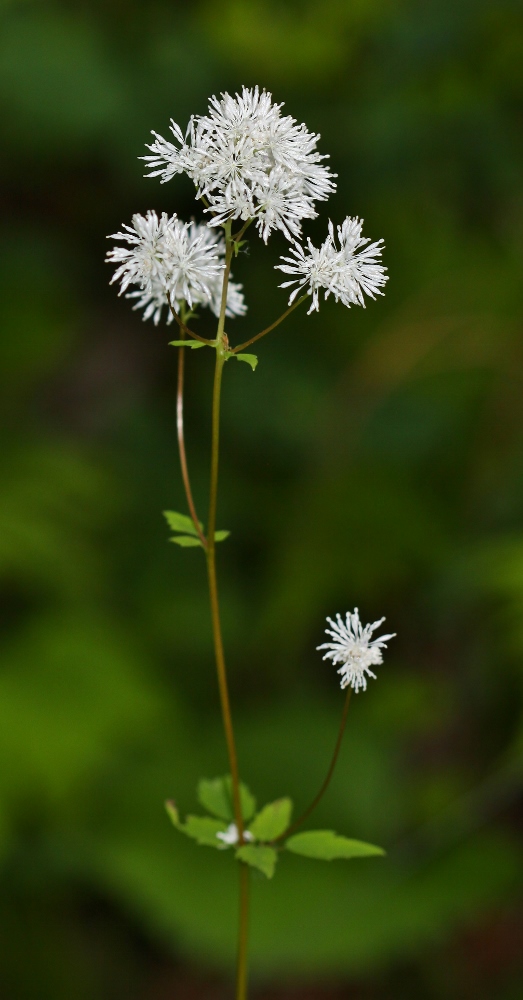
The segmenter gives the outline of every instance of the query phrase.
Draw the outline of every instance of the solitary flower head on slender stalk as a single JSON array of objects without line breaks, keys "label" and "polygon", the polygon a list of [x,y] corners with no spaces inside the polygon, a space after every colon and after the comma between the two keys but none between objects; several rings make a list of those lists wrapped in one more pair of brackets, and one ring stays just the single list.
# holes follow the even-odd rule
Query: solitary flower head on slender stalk
[{"label": "solitary flower head on slender stalk", "polygon": [[281,284],[282,288],[295,286],[289,298],[290,306],[298,294],[304,290],[313,296],[309,312],[319,311],[319,292],[324,289],[325,300],[331,294],[349,308],[353,303],[365,307],[364,293],[373,298],[378,294],[383,294],[380,289],[388,279],[385,268],[378,262],[382,252],[382,239],[369,245],[370,240],[361,236],[363,220],[349,217],[337,229],[339,248],[337,247],[333,224],[329,222],[328,237],[319,248],[315,247],[309,237],[305,248],[296,241],[290,251],[292,257],[282,256],[283,264],[275,266],[293,277]]},{"label": "solitary flower head on slender stalk", "polygon": [[337,672],[341,675],[341,688],[352,687],[357,693],[360,688],[367,690],[367,676],[376,679],[376,676],[369,667],[383,663],[382,649],[386,647],[387,641],[394,637],[395,633],[372,639],[372,633],[384,622],[384,618],[363,627],[360,621],[357,607],[353,612],[347,612],[345,622],[338,613],[335,622],[328,616],[327,620],[332,628],[324,630],[334,641],[317,646],[318,650],[327,649],[323,659],[330,659],[334,665],[342,664]]},{"label": "solitary flower head on slender stalk", "polygon": [[174,143],[153,132],[156,140],[148,146],[152,154],[145,157],[151,178],[159,175],[163,184],[182,171],[191,178],[197,187],[197,198],[205,199],[208,212],[212,214],[209,226],[221,225],[228,219],[255,220],[259,232],[266,243],[271,230],[278,228],[290,239],[299,235],[301,219],[316,217],[314,202],[326,200],[335,189],[334,176],[322,161],[327,158],[315,149],[319,136],[309,132],[304,124],[299,125],[293,117],[281,115],[281,104],[273,104],[271,93],[243,87],[242,94],[211,96],[207,115],[191,117],[185,136],[176,122],[170,121]]},{"label": "solitary flower head on slender stalk", "polygon": [[[128,293],[127,297],[137,299],[134,309],[144,309],[144,320],[152,317],[155,324],[159,322],[163,308],[167,306],[167,323],[172,322],[172,315],[168,306],[168,296],[177,313],[183,300],[191,307],[207,306],[219,316],[225,249],[224,238],[211,232],[207,226],[195,222],[183,223],[174,214],[170,219],[165,212],[159,218],[153,210],[145,216],[134,214],[131,226],[124,225],[123,232],[112,234],[112,238],[123,240],[128,247],[116,246],[106,256],[107,262],[119,264],[111,283],[121,281],[120,295],[131,285],[137,285],[139,289]],[[240,285],[231,282],[228,290],[227,315],[244,315],[246,309]]]}]

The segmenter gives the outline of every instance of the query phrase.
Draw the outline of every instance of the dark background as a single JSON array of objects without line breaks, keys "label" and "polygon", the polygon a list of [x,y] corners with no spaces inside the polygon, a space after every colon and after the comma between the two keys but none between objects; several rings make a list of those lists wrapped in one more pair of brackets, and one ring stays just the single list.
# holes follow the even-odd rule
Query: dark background
[{"label": "dark background", "polygon": [[[146,180],[139,160],[152,127],[167,136],[170,115],[184,127],[190,113],[203,113],[210,93],[259,83],[316,132],[339,177],[339,190],[306,233],[323,240],[328,217],[364,216],[366,236],[385,239],[390,281],[383,300],[348,311],[329,302],[316,317],[300,312],[259,346],[257,372],[239,364],[225,369],[223,459],[218,525],[233,532],[219,552],[225,629],[243,775],[262,802],[289,793],[302,808],[324,776],[343,703],[333,668],[319,659],[325,615],[359,606],[365,622],[386,614],[386,629],[399,633],[367,694],[355,697],[337,777],[317,814],[317,824],[385,845],[387,860],[330,864],[284,856],[274,882],[254,879],[252,939],[253,989],[262,1000],[482,1000],[523,998],[523,808],[523,365],[522,324],[523,10],[520,2],[475,0],[295,0],[32,2],[2,0],[0,19],[0,106],[3,123],[1,222],[2,265],[0,575],[2,628],[0,682],[0,995],[3,1000],[194,1000],[228,997],[237,899],[233,862],[178,837],[163,814],[163,798],[174,795],[184,812],[195,809],[195,780],[225,772],[202,554],[169,545],[161,510],[184,509],[175,449],[175,354],[165,328],[143,323],[109,285],[105,236],[147,208],[200,215],[190,182]],[[238,343],[271,321],[287,303],[273,267],[287,243],[275,234],[266,249],[256,236],[234,265],[249,302],[249,316],[228,324]],[[207,490],[211,351],[188,356],[188,446],[197,504],[203,510]]]}]

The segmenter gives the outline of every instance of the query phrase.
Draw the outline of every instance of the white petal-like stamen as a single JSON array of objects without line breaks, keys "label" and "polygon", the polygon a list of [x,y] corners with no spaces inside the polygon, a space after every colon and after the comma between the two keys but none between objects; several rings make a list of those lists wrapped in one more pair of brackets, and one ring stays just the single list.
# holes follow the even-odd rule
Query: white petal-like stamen
[{"label": "white petal-like stamen", "polygon": [[304,124],[299,125],[293,117],[281,115],[281,105],[274,104],[270,93],[244,87],[241,94],[214,96],[209,100],[208,115],[192,117],[184,137],[178,125],[171,121],[174,143],[153,132],[156,140],[148,146],[151,154],[144,157],[152,177],[160,176],[162,182],[167,182],[178,173],[185,172],[197,185],[197,197],[205,197],[212,217],[208,225],[219,225],[228,219],[256,219],[258,231],[266,242],[271,231],[278,228],[289,238],[299,235],[301,219],[316,217],[314,202],[326,200],[335,189],[334,176],[323,162],[327,157],[316,150],[319,136],[309,132]]},{"label": "white petal-like stamen", "polygon": [[[174,319],[168,306],[168,296],[177,313],[181,302],[186,302],[190,308],[206,306],[219,316],[223,279],[225,244],[222,237],[197,222],[182,223],[174,214],[170,219],[164,212],[159,219],[154,211],[149,211],[145,217],[137,214],[133,217],[132,226],[124,226],[124,232],[113,234],[113,238],[124,240],[128,247],[116,246],[108,253],[106,261],[119,264],[110,283],[121,282],[120,294],[126,292],[130,285],[137,285],[139,289],[129,292],[126,297],[137,300],[134,309],[144,309],[143,319],[152,317],[155,324],[159,323],[163,308],[167,307],[167,323]],[[227,308],[227,316],[243,315],[246,309],[240,284],[229,282]]]},{"label": "white petal-like stamen", "polygon": [[318,650],[327,650],[323,659],[330,659],[334,665],[342,664],[337,672],[341,675],[341,688],[352,687],[357,693],[360,688],[366,690],[368,677],[377,678],[369,667],[383,663],[382,650],[395,633],[384,635],[372,640],[372,633],[384,622],[384,618],[363,627],[360,622],[358,610],[356,607],[353,612],[347,612],[345,622],[338,613],[334,622],[329,616],[327,620],[332,628],[324,630],[334,641],[317,646]]},{"label": "white petal-like stamen", "polygon": [[[226,846],[233,846],[237,844],[239,840],[239,836],[238,829],[235,823],[231,823],[225,831],[216,833],[216,838],[222,841]],[[244,841],[254,841],[254,835],[249,831],[244,829],[243,836]]]},{"label": "white petal-like stamen", "polygon": [[331,294],[349,308],[353,303],[365,307],[364,293],[374,298],[378,294],[383,294],[381,289],[388,279],[385,268],[378,262],[382,252],[382,240],[369,245],[370,240],[361,236],[363,221],[349,216],[337,230],[339,245],[338,250],[333,226],[330,221],[328,236],[320,247],[316,248],[309,238],[305,247],[295,241],[290,250],[292,257],[282,256],[284,263],[275,267],[285,273],[291,275],[291,279],[281,284],[282,288],[295,286],[289,300],[289,306],[302,290],[313,297],[309,312],[319,309],[319,293],[323,288],[325,300]]}]

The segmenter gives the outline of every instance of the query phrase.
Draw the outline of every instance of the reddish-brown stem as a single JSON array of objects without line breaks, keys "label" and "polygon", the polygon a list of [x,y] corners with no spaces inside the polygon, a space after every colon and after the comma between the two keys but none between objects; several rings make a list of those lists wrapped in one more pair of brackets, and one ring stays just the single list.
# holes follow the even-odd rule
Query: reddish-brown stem
[{"label": "reddish-brown stem", "polygon": [[237,353],[241,352],[246,348],[270,332],[283,322],[296,308],[308,298],[308,293],[295,301],[279,318],[266,328],[259,333],[242,344],[234,348],[232,353]]},{"label": "reddish-brown stem", "polygon": [[202,337],[187,327],[185,323],[180,319],[173,306],[171,300],[170,293],[166,290],[166,295],[170,311],[173,317],[183,334],[195,339],[202,343],[206,344],[210,346],[214,346],[214,341]]},{"label": "reddish-brown stem", "polygon": [[275,843],[287,837],[302,825],[302,824],[310,815],[319,803],[330,783],[337,761],[341,747],[343,737],[346,724],[352,690],[349,686],[347,693],[342,714],[341,722],[334,751],[326,777],[318,793],[312,802],[295,822],[276,839]]},{"label": "reddish-brown stem", "polygon": [[[188,471],[184,435],[184,413],[183,409],[184,397],[184,382],[185,348],[179,347],[178,352],[177,405],[176,409],[177,421],[177,432],[180,462],[183,483],[187,502],[191,518],[204,549],[207,547],[207,541],[203,533],[197,514],[193,498]],[[182,329],[182,340],[185,334]]]}]

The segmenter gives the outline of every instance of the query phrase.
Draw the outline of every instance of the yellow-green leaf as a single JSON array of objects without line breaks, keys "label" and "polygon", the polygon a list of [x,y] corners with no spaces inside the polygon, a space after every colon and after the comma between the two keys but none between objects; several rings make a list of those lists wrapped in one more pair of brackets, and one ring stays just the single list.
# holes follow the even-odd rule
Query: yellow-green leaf
[{"label": "yellow-green leaf", "polygon": [[343,859],[348,859],[360,857],[381,856],[385,854],[384,850],[377,846],[343,837],[330,830],[318,830],[298,834],[289,838],[284,845],[286,849],[294,853],[307,857],[324,860]]},{"label": "yellow-green leaf", "polygon": [[292,801],[288,798],[282,798],[268,804],[257,814],[249,828],[256,840],[265,841],[271,841],[283,834],[290,824],[290,820],[292,811]]},{"label": "yellow-green leaf", "polygon": [[[171,530],[199,537],[194,523],[191,517],[174,511],[164,511],[163,513]],[[200,521],[199,524],[200,530],[203,531],[203,526]]]},{"label": "yellow-green leaf", "polygon": [[250,365],[253,371],[254,371],[258,363],[258,359],[256,355],[244,353],[240,353],[234,355],[237,359],[245,362]]},{"label": "yellow-green leaf", "polygon": [[202,543],[198,537],[183,535],[179,535],[177,536],[173,536],[170,541],[182,547],[196,547],[201,546]]},{"label": "yellow-green leaf", "polygon": [[258,869],[268,878],[272,878],[274,873],[277,857],[277,853],[275,849],[267,846],[250,844],[241,846],[236,852],[236,857],[249,865]]}]

